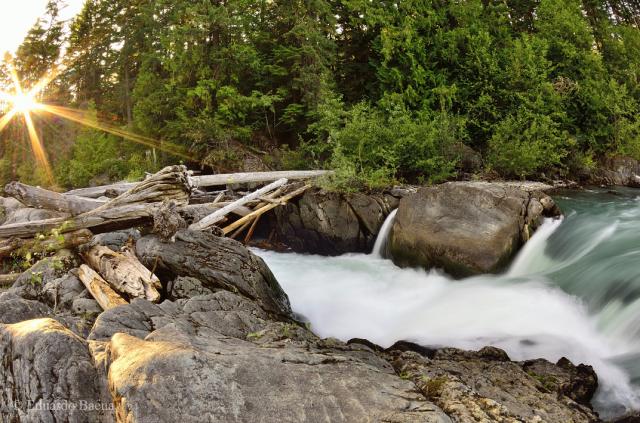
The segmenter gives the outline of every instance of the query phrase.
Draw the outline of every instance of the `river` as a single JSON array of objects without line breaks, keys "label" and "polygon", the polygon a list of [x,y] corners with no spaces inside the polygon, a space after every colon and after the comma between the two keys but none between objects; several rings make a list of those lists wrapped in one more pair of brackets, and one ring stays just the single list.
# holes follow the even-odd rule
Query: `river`
[{"label": "river", "polygon": [[599,377],[600,386],[593,404],[604,418],[640,409],[640,239],[640,190],[622,189],[611,191],[598,189],[560,194],[555,198],[565,214],[563,219],[547,220],[520,252],[507,271],[499,275],[484,275],[455,281],[441,272],[399,268],[383,256],[386,229],[382,230],[374,253],[325,257],[255,250],[267,263],[289,296],[294,310],[310,322],[313,331],[320,336],[346,340],[359,336],[387,348],[398,340],[408,340],[427,346],[452,346],[467,349],[478,349],[489,344],[502,348],[515,360],[545,358],[554,362],[564,356],[576,363],[592,364]]}]

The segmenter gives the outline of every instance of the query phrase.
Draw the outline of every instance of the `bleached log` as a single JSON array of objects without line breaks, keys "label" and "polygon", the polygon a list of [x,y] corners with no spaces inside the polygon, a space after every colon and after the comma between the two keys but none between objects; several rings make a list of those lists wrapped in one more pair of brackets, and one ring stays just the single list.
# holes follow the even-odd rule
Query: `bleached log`
[{"label": "bleached log", "polygon": [[153,302],[157,302],[161,299],[158,290],[161,290],[161,284],[158,278],[152,272],[142,265],[134,254],[126,249],[124,252],[116,252],[105,246],[97,245],[82,253],[82,256],[89,265],[101,275],[118,292],[125,294],[131,298],[143,298]]},{"label": "bleached log", "polygon": [[300,195],[310,188],[311,188],[311,185],[306,185],[284,196],[279,199],[280,201],[276,204],[271,203],[263,207],[258,209],[246,216],[238,220],[227,226],[223,230],[224,234],[227,234],[238,228],[242,226],[246,223],[279,206],[284,204],[294,198]]},{"label": "bleached log", "polygon": [[0,275],[0,287],[6,287],[10,286],[19,278],[21,274],[19,273],[14,273],[12,274],[6,274]]},{"label": "bleached log", "polygon": [[34,208],[54,210],[68,213],[75,216],[95,209],[106,203],[102,200],[86,198],[73,195],[68,195],[62,194],[41,188],[28,185],[17,182],[11,182],[5,186],[4,190],[6,194],[12,196],[26,205]]},{"label": "bleached log", "polygon": [[[209,175],[195,176],[191,178],[196,187],[211,187],[249,183],[264,183],[274,181],[285,178],[290,181],[297,180],[313,179],[324,176],[328,176],[334,173],[333,171],[319,170],[308,170],[306,171],[284,171],[262,172],[240,173]],[[123,193],[139,184],[137,183],[119,183],[115,184],[73,190],[66,193],[67,194],[91,198],[97,198],[103,196],[109,191],[114,192]]]},{"label": "bleached log", "polygon": [[189,229],[194,230],[203,230],[210,227],[224,218],[229,213],[253,200],[258,199],[268,193],[284,185],[288,182],[284,177],[271,184],[249,194],[218,210],[199,221],[190,225]]},{"label": "bleached log", "polygon": [[150,219],[159,204],[166,200],[172,200],[181,205],[187,205],[192,185],[185,166],[171,166],[162,170],[118,197],[93,210],[68,219],[58,218],[0,226],[0,238],[29,238],[38,233],[44,233],[56,228],[63,232],[87,228],[94,228],[114,230],[124,227],[130,227]]},{"label": "bleached log", "polygon": [[194,177],[194,183],[199,187],[206,187],[219,186],[248,183],[259,183],[273,181],[281,179],[294,180],[312,179],[331,174],[331,171],[321,170],[311,170],[307,171],[284,171],[260,172],[224,174],[210,175],[206,175]]},{"label": "bleached log", "polygon": [[105,311],[118,306],[127,304],[127,301],[114,291],[102,277],[87,265],[82,264],[77,273],[78,277],[86,287],[88,291],[98,303]]},{"label": "bleached log", "polygon": [[44,239],[29,239],[13,238],[0,240],[0,258],[9,256],[13,252],[17,250],[31,250],[36,249],[43,252],[51,252],[66,248],[74,248],[84,244],[90,241],[93,235],[90,230],[84,229],[76,231],[62,234],[58,237],[44,237]]}]

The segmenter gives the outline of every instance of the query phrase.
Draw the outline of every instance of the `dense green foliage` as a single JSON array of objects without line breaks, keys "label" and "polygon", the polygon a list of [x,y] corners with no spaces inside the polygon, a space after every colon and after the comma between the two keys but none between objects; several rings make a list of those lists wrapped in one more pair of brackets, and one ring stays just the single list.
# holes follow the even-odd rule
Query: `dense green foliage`
[{"label": "dense green foliage", "polygon": [[[15,62],[23,79],[34,82],[64,51],[70,65],[43,93],[43,101],[85,110],[95,106],[98,121],[159,141],[155,144],[138,145],[98,131],[84,129],[43,114],[38,120],[61,185],[83,185],[102,178],[136,177],[143,171],[183,159],[167,152],[167,146],[178,146],[189,152],[192,161],[214,171],[315,167],[329,167],[339,170],[333,184],[342,187],[378,187],[397,180],[435,182],[468,172],[520,178],[563,177],[582,171],[608,155],[624,154],[640,159],[640,38],[640,7],[636,2],[583,0],[432,1],[304,0],[89,0],[77,18],[68,25],[58,21],[59,0],[51,0],[45,17],[36,24],[18,51]],[[12,127],[5,131],[0,177],[23,177],[30,181],[42,179],[23,150],[15,152],[23,133]]]}]

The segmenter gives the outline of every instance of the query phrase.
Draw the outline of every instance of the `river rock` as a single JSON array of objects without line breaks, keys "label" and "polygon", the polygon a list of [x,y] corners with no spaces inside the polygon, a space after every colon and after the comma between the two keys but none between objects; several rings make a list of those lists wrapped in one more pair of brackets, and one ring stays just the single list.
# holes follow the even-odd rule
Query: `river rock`
[{"label": "river rock", "polygon": [[[304,327],[291,322],[275,322],[268,319],[269,314],[245,297],[224,290],[214,294],[158,305],[139,299],[130,304],[107,311],[100,316],[91,335],[96,362],[105,369],[119,421],[138,422],[160,421],[165,422],[239,421],[244,422],[363,422],[374,421],[451,423],[450,419],[436,406],[414,391],[413,383],[397,376],[389,364],[370,350],[356,345],[348,345],[336,340],[320,340]],[[146,322],[144,327],[132,328],[132,320]]]},{"label": "river rock", "polygon": [[176,242],[165,242],[155,235],[143,237],[136,243],[136,252],[142,263],[155,270],[168,281],[178,276],[188,276],[198,279],[207,289],[222,289],[241,294],[255,301],[264,309],[275,314],[289,316],[291,312],[288,298],[263,260],[249,251],[240,243],[234,240],[204,232],[185,230],[179,230],[174,237]]},{"label": "river rock", "polygon": [[640,187],[640,162],[629,157],[619,156],[608,158],[601,164],[603,165],[591,175],[590,182],[603,185],[615,185],[635,187]]},{"label": "river rock", "polygon": [[410,191],[397,189],[390,192],[378,194],[369,194],[357,193],[345,194],[316,189],[307,191],[297,202],[292,202],[275,210],[275,219],[272,224],[279,241],[297,252],[327,255],[338,255],[350,252],[370,252],[380,228],[388,214],[397,207],[400,197]]},{"label": "river rock", "polygon": [[523,363],[511,362],[504,351],[494,347],[486,347],[477,352],[446,348],[431,351],[427,354],[410,350],[405,347],[397,350],[393,346],[389,350],[390,358],[397,372],[414,381],[420,392],[440,407],[455,421],[464,422],[599,422],[598,416],[588,404],[597,387],[597,377],[589,366],[575,367],[568,361],[554,365],[544,360]]},{"label": "river rock", "polygon": [[390,235],[390,251],[395,263],[402,266],[421,266],[428,269],[439,268],[454,276],[459,277],[498,271],[504,267],[522,244],[527,241],[544,216],[558,215],[559,211],[551,199],[541,191],[552,188],[538,183],[451,182],[440,185],[422,188],[415,194],[402,198]]},{"label": "river rock", "polygon": [[[50,319],[38,319],[7,325],[0,324],[0,356],[2,360],[0,366],[0,420],[14,422],[113,422],[112,403],[105,386],[94,365],[86,342],[57,322]],[[88,410],[89,406],[93,406],[93,410]]]},{"label": "river rock", "polygon": [[11,292],[6,292],[1,294],[0,295],[0,323],[9,324],[16,323],[37,318],[47,317],[52,315],[52,310],[43,303],[36,301],[22,298]]}]

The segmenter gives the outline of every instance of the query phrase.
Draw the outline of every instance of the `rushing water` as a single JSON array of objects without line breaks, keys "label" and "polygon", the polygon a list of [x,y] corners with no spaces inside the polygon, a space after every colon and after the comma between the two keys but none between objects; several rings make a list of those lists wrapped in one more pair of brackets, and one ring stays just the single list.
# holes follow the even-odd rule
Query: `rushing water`
[{"label": "rushing water", "polygon": [[617,415],[631,409],[640,409],[640,250],[640,191],[621,189],[616,194],[602,190],[567,194],[556,199],[565,213],[564,220],[546,220],[503,275],[486,275],[460,280],[453,280],[441,272],[399,268],[380,256],[390,227],[390,219],[382,232],[374,255],[353,254],[330,258],[317,256],[257,251],[266,261],[290,297],[293,309],[307,318],[318,335],[346,340],[358,336],[387,347],[401,339],[432,346],[454,346],[471,350],[490,344],[505,349],[514,360],[544,357],[554,362],[564,355],[574,362],[592,364],[600,378],[600,387],[594,404],[604,417]]}]

